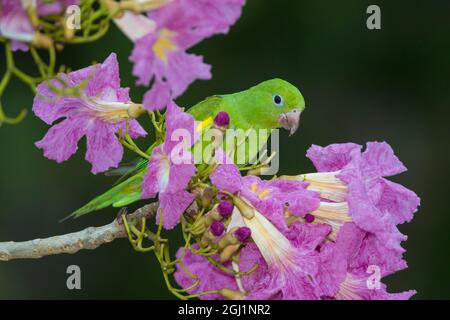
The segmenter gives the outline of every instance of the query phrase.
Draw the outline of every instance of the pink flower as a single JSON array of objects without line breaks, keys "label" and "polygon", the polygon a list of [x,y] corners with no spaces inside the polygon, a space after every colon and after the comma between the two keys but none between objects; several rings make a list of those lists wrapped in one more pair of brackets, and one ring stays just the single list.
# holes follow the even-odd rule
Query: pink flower
[{"label": "pink flower", "polygon": [[87,145],[86,160],[92,164],[92,174],[105,171],[112,167],[117,167],[123,156],[123,148],[115,134],[120,130],[124,131],[128,120],[130,136],[134,138],[145,136],[145,132],[138,122],[129,116],[141,106],[131,103],[128,92],[128,88],[121,88],[120,83],[118,62],[115,54],[111,54],[103,63],[66,74],[58,75],[71,88],[76,88],[85,82],[85,86],[78,96],[58,96],[49,85],[61,89],[61,82],[53,80],[40,84],[37,88],[37,93],[33,105],[33,112],[46,123],[51,125],[60,118],[64,119],[51,127],[43,139],[37,142],[36,146],[44,151],[45,156],[60,163],[70,158],[76,151],[78,142],[85,135],[87,139]]},{"label": "pink flower", "polygon": [[353,221],[358,227],[375,235],[385,247],[404,252],[399,243],[407,239],[397,230],[397,225],[411,220],[420,200],[415,193],[400,185],[383,178],[400,173],[406,170],[387,143],[369,142],[365,151],[361,154],[361,146],[354,144],[337,144],[324,147],[312,146],[308,151],[307,155],[320,172],[297,176],[298,179],[309,183],[308,189],[319,192],[324,200],[316,211],[312,213],[320,222],[332,223],[334,230],[334,237],[343,223]]},{"label": "pink flower", "polygon": [[[156,10],[149,12],[148,16],[156,25],[149,29],[149,33],[135,40],[135,46],[130,58],[134,65],[133,72],[138,78],[137,83],[143,85],[153,84],[151,90],[144,96],[144,106],[150,110],[161,109],[172,99],[181,95],[195,79],[207,80],[211,78],[210,66],[204,63],[201,56],[186,53],[186,50],[208,37],[220,33],[227,33],[230,27],[239,17],[245,0],[176,0]],[[139,34],[143,33],[141,29],[137,27]],[[130,39],[137,38],[131,34]]]},{"label": "pink flower", "polygon": [[[189,182],[196,170],[190,149],[198,137],[195,131],[195,121],[192,116],[184,112],[172,101],[168,106],[166,114],[166,138],[163,144],[156,147],[153,151],[148,164],[147,172],[144,179],[142,198],[154,198],[159,193],[160,207],[162,211],[162,216],[163,226],[167,229],[171,229],[179,223],[182,214],[193,201],[194,195],[186,191]],[[156,221],[159,222],[159,214]]]}]

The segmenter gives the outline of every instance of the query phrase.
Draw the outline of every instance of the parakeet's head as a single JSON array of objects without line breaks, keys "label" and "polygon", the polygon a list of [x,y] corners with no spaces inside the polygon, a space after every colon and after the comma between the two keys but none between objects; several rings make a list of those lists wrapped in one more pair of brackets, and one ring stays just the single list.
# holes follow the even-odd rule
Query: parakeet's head
[{"label": "parakeet's head", "polygon": [[294,86],[288,82],[281,79],[274,79],[265,81],[251,88],[249,91],[254,92],[256,97],[257,97],[254,102],[257,109],[262,112],[266,128],[277,128],[282,127],[290,131],[291,136],[298,129],[300,120],[300,114],[305,108],[305,101],[300,91]]}]

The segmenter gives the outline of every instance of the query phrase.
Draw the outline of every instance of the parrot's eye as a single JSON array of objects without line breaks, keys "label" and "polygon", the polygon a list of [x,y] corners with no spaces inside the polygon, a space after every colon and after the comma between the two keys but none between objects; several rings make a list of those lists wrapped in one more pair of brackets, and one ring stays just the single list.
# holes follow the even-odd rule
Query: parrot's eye
[{"label": "parrot's eye", "polygon": [[280,95],[276,94],[274,95],[273,96],[273,102],[276,104],[274,105],[281,106],[283,105],[283,99]]}]

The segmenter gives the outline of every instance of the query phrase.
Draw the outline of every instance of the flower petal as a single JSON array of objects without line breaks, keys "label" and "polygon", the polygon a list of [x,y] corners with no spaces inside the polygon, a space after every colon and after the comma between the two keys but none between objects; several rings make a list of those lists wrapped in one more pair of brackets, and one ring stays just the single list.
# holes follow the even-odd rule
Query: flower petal
[{"label": "flower petal", "polygon": [[[142,188],[142,199],[153,198],[161,191],[166,191],[161,189],[162,185],[167,185],[169,177],[170,173],[170,167],[168,163],[163,163],[165,156],[162,151],[162,145],[155,147],[150,158],[147,166],[147,170],[143,181]],[[166,183],[162,182],[163,179],[167,181]]]},{"label": "flower petal", "polygon": [[144,107],[148,110],[152,111],[156,110],[160,110],[167,106],[168,103],[170,102],[171,96],[170,86],[165,82],[155,78],[155,81],[151,89],[145,93],[143,101]]},{"label": "flower petal", "polygon": [[77,119],[66,119],[50,128],[42,140],[35,143],[36,146],[44,151],[44,156],[59,163],[65,161],[71,157],[78,149],[77,145],[79,140],[87,133],[86,123],[86,119],[79,118]]},{"label": "flower petal", "polygon": [[311,146],[308,150],[306,155],[313,163],[316,168],[319,172],[328,171],[336,171],[342,169],[346,165],[352,160],[354,155],[360,153],[361,146],[356,144],[350,143],[345,143],[343,144],[333,144],[326,147],[322,147],[315,145]]},{"label": "flower petal", "polygon": [[210,80],[212,77],[211,71],[211,66],[204,63],[203,61],[203,57],[181,51],[174,53],[170,53],[168,57],[168,65],[165,74],[158,74],[159,77],[166,77],[167,81],[171,88],[172,94],[172,98],[176,98],[183,94],[190,84],[197,80]]},{"label": "flower petal", "polygon": [[91,124],[87,129],[87,145],[86,160],[92,164],[92,168],[91,172],[94,174],[105,171],[111,168],[117,168],[123,156],[123,147],[118,140],[117,136],[115,134],[115,128],[111,127],[110,124],[100,120],[95,120],[95,124]]},{"label": "flower petal", "polygon": [[[181,216],[183,213],[189,206],[192,202],[194,200],[195,196],[188,192],[183,190],[176,193],[167,193],[169,192],[160,193],[159,197],[160,203],[160,207],[162,210],[162,219],[164,228],[168,230],[173,229],[180,221]],[[160,214],[158,210],[158,214],[156,218],[157,223],[159,223],[159,218]]]},{"label": "flower petal", "polygon": [[[92,77],[92,78],[88,83],[86,90],[87,95],[92,97],[100,95],[100,99],[107,101],[118,101],[118,98],[116,92],[120,87],[119,67],[116,54],[112,52],[108,57],[102,64],[98,64],[94,66],[95,70],[92,75],[88,75]],[[124,102],[129,101],[129,97],[126,101],[121,101]]]},{"label": "flower petal", "polygon": [[395,224],[400,224],[411,221],[415,212],[420,204],[420,198],[412,191],[398,184],[385,179],[382,179],[379,183],[380,188],[378,196],[377,207],[382,211],[386,211],[391,214]]},{"label": "flower petal", "polygon": [[157,33],[150,33],[137,40],[131,54],[129,58],[133,63],[133,75],[137,77],[138,79],[136,83],[140,85],[148,86],[153,78],[155,73],[155,69],[157,64],[156,58],[152,48],[154,44],[157,39],[158,35]]},{"label": "flower petal", "polygon": [[183,190],[187,188],[189,182],[194,175],[196,170],[195,164],[181,164],[177,165],[171,164],[170,167],[170,172],[169,181],[167,187],[166,192],[173,193]]},{"label": "flower petal", "polygon": [[367,147],[365,151],[362,155],[362,159],[364,160],[364,166],[366,170],[369,170],[375,175],[386,177],[395,175],[403,172],[407,170],[400,160],[395,155],[390,145],[385,142],[368,142]]},{"label": "flower petal", "polygon": [[216,170],[212,173],[210,177],[211,181],[218,189],[232,193],[238,192],[241,188],[242,183],[241,179],[241,175],[239,169],[233,164],[223,164],[218,166]]},{"label": "flower petal", "polygon": [[[179,151],[183,151],[184,154],[190,154],[189,148],[195,143],[198,138],[195,128],[195,120],[192,115],[185,112],[173,102],[170,102],[167,107],[166,120],[166,137],[164,143],[164,150],[171,158],[175,158],[181,156]],[[174,149],[174,147],[183,145],[182,148]],[[173,150],[175,154],[171,154]]]}]

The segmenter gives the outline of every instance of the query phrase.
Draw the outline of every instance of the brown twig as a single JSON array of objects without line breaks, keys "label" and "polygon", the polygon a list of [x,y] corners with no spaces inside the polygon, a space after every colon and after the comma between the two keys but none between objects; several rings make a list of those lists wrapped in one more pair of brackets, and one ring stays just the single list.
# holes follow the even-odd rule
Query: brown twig
[{"label": "brown twig", "polygon": [[[65,253],[72,254],[84,249],[93,250],[104,244],[119,238],[126,238],[127,234],[120,216],[109,224],[98,227],[89,227],[81,231],[42,239],[37,239],[20,242],[0,242],[0,261],[8,261],[16,259],[37,259],[45,256]],[[142,218],[149,218],[155,215],[160,204],[156,202],[147,205],[138,209],[127,217],[128,221],[141,221]]]}]

